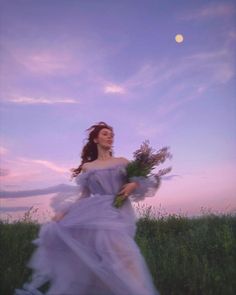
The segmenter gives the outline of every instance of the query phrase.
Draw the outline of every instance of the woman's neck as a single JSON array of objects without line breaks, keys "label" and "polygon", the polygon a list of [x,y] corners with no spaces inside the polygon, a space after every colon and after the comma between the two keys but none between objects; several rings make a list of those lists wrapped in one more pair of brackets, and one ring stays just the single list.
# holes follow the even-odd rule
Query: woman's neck
[{"label": "woman's neck", "polygon": [[99,155],[97,158],[97,160],[101,161],[105,161],[110,160],[114,157],[110,156],[110,154],[108,155]]},{"label": "woman's neck", "polygon": [[104,149],[102,149],[98,147],[98,155],[97,160],[104,161],[111,160],[112,158],[112,156],[110,154],[110,150]]}]

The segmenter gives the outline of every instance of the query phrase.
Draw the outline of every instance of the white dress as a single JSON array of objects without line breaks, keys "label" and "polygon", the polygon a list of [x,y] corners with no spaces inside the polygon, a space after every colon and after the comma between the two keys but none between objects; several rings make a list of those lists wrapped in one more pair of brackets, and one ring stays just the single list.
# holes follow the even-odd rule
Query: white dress
[{"label": "white dress", "polygon": [[[76,177],[77,189],[68,196],[63,192],[53,204],[57,211],[65,210],[67,214],[59,222],[51,221],[41,226],[38,238],[32,242],[38,246],[26,266],[33,269],[33,276],[31,282],[23,284],[23,289],[15,289],[15,295],[43,295],[37,288],[46,282],[51,282],[46,295],[160,295],[153,283],[152,278],[146,263],[134,239],[136,230],[136,217],[131,202],[154,196],[157,189],[157,184],[154,179],[134,176],[133,180],[138,181],[140,185],[125,202],[121,208],[115,208],[112,204],[115,196],[125,182],[125,164],[116,164],[107,168],[96,168],[80,174]],[[63,201],[59,200],[61,196]]]}]

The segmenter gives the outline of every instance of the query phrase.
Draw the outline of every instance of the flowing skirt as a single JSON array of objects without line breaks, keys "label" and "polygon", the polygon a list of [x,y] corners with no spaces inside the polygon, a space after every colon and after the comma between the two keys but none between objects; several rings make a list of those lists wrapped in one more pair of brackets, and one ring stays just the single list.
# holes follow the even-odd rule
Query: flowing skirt
[{"label": "flowing skirt", "polygon": [[159,292],[156,290],[146,263],[134,239],[136,228],[134,211],[129,200],[126,201],[123,207],[118,209],[112,206],[114,195],[95,195],[91,197],[83,199],[73,205],[63,219],[57,222],[53,221],[47,223],[41,226],[38,238],[32,242],[38,246],[27,265],[29,268],[33,269],[33,274],[31,282],[23,285],[24,290],[16,289],[14,295],[38,295],[43,294],[37,289],[46,282],[50,282],[50,287],[45,295],[159,295]]}]

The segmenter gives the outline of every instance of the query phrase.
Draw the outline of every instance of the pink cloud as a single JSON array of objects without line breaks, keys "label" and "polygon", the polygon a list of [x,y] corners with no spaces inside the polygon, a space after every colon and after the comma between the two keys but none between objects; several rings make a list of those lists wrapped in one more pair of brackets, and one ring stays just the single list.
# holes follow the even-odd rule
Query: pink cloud
[{"label": "pink cloud", "polygon": [[135,133],[140,136],[144,138],[153,138],[156,136],[158,136],[164,134],[167,126],[166,123],[160,122],[158,124],[152,125],[151,126],[149,122],[142,121],[140,121],[136,123],[135,130],[136,128]]},{"label": "pink cloud", "polygon": [[124,94],[125,92],[125,91],[124,87],[118,86],[120,85],[112,84],[108,84],[110,85],[106,85],[104,88],[104,92],[106,93],[113,94]]},{"label": "pink cloud", "polygon": [[[209,72],[210,79],[203,85],[201,81],[199,85],[193,85],[202,90],[199,93],[216,83],[227,83],[235,74],[235,70],[233,66],[233,62],[234,56],[230,50],[226,48],[211,52],[202,52],[184,57],[176,61],[176,60],[163,61],[160,63],[155,62],[142,65],[137,72],[124,81],[119,87],[126,90],[127,97],[132,98],[132,94],[134,94],[142,89],[146,91],[150,88],[166,85],[164,84],[170,82],[173,84],[169,88],[175,96],[185,90],[187,85],[179,82],[179,77],[188,77],[190,71],[191,72],[196,73],[195,69],[199,69],[199,74],[195,74],[201,76],[201,70]],[[139,97],[139,95],[135,95],[135,97]]]},{"label": "pink cloud", "polygon": [[[164,116],[175,111],[190,101],[197,99],[201,99],[203,94],[209,89],[216,85],[228,83],[235,75],[235,70],[233,66],[233,60],[232,53],[226,49],[213,52],[204,52],[184,57],[176,64],[166,63],[166,68],[162,70],[163,76],[159,81],[158,74],[156,77],[156,82],[158,86],[161,80],[163,85],[165,81],[164,78],[172,82],[172,87],[169,87],[159,98],[159,103],[157,107],[157,116]],[[199,69],[196,73],[196,82],[190,84],[188,83],[179,82],[179,77],[188,77],[188,73],[193,72],[194,74],[195,69]],[[208,80],[201,80],[201,72],[208,73]]]},{"label": "pink cloud", "polygon": [[61,173],[65,173],[69,170],[67,169],[69,168],[61,167],[58,165],[50,161],[39,159],[29,159],[21,157],[17,158],[21,161],[22,161],[26,163],[34,163],[39,164],[48,168],[56,172]]},{"label": "pink cloud", "polygon": [[203,7],[197,10],[193,11],[185,12],[185,15],[182,16],[181,19],[186,20],[200,19],[212,17],[227,17],[235,14],[236,9],[234,5],[232,4],[221,3],[217,4],[214,3]]},{"label": "pink cloud", "polygon": [[6,155],[8,152],[7,148],[6,148],[2,146],[0,146],[0,155]]},{"label": "pink cloud", "polygon": [[31,97],[16,95],[15,95],[5,99],[9,102],[26,105],[26,104],[30,105],[34,104],[46,104],[50,105],[55,104],[78,104],[79,102],[78,100],[69,98],[49,98],[35,97]]},{"label": "pink cloud", "polygon": [[30,53],[32,54],[22,56],[20,62],[22,64],[29,70],[33,72],[45,74],[49,74],[50,75],[55,73],[57,74],[61,71],[65,70],[66,69],[71,58],[66,54],[59,54],[55,52],[45,51],[41,51],[43,52],[34,53]]},{"label": "pink cloud", "polygon": [[57,48],[36,49],[19,47],[13,45],[13,44],[5,49],[16,63],[16,66],[19,65],[23,66],[29,72],[37,75],[60,76],[64,76],[73,73],[79,73],[82,69],[82,61],[80,61],[80,57],[74,53],[71,49],[61,47],[60,50]]},{"label": "pink cloud", "polygon": [[38,188],[46,185],[50,185],[57,184],[63,182],[68,182],[70,178],[70,166],[66,167],[50,161],[43,159],[30,159],[23,157],[8,157],[2,159],[2,166],[7,169],[8,173],[2,175],[1,180],[2,189],[8,190],[9,187],[17,188],[22,189],[29,189]]}]

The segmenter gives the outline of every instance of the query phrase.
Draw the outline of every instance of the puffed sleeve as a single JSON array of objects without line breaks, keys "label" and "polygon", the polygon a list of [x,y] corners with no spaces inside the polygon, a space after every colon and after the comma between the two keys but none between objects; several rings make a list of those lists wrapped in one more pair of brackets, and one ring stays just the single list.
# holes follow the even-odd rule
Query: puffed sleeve
[{"label": "puffed sleeve", "polygon": [[82,172],[82,173],[77,176],[76,175],[75,181],[77,185],[77,192],[79,196],[79,199],[84,198],[90,197],[89,196],[90,194],[88,186],[88,179],[89,173],[87,172]]},{"label": "puffed sleeve", "polygon": [[132,200],[130,201],[138,202],[143,200],[148,197],[154,197],[160,185],[161,181],[160,177],[152,175],[147,177],[140,176],[136,176],[130,177],[129,182],[136,182],[138,183],[138,187],[133,191],[129,198]]},{"label": "puffed sleeve", "polygon": [[76,186],[71,186],[65,190],[61,189],[57,193],[51,200],[50,206],[52,207],[55,213],[59,212],[63,213],[67,213],[73,205],[74,204],[83,198],[89,197],[90,193],[88,187],[88,173],[84,172],[75,177]]}]

